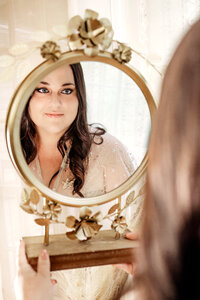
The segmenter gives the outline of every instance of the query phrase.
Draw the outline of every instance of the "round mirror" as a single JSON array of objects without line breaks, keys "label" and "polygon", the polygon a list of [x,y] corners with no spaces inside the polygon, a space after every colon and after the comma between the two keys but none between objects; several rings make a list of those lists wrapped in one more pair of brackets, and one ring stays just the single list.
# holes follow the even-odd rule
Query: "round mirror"
[{"label": "round mirror", "polygon": [[[7,143],[11,158],[15,166],[30,187],[34,187],[45,197],[56,201],[64,205],[77,206],[102,204],[115,198],[124,193],[138,181],[145,171],[147,160],[147,150],[152,116],[155,109],[155,103],[149,89],[140,75],[130,67],[121,64],[112,58],[110,53],[105,52],[94,58],[88,58],[80,51],[64,53],[58,62],[46,61],[31,72],[21,84],[14,95],[8,112],[6,129],[7,137]],[[60,150],[58,157],[54,157],[53,161],[49,161],[45,151],[41,152],[41,147],[51,147],[53,140]],[[85,93],[83,81],[86,87],[86,98]]]}]

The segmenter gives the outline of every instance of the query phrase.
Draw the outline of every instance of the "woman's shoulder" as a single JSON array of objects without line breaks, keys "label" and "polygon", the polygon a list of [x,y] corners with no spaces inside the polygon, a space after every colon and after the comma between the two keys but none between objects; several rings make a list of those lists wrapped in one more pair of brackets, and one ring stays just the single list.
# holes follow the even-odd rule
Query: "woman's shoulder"
[{"label": "woman's shoulder", "polygon": [[134,172],[136,168],[135,167],[132,160],[129,152],[126,146],[125,146],[114,136],[107,132],[106,131],[103,135],[99,136],[95,136],[94,141],[93,141],[90,153],[90,162],[93,161],[98,161],[99,165],[104,166],[104,168],[108,170],[110,169],[119,171],[127,170],[126,173],[130,175]]},{"label": "woman's shoulder", "polygon": [[102,133],[104,134],[94,136],[92,146],[92,150],[96,152],[94,153],[99,153],[102,155],[105,153],[112,153],[122,153],[127,152],[127,150],[125,146],[114,136],[107,132]]}]

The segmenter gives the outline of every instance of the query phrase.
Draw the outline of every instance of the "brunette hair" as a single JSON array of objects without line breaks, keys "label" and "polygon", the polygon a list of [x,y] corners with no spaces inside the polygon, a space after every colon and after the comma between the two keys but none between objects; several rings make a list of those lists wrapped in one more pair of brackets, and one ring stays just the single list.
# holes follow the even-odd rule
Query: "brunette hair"
[{"label": "brunette hair", "polygon": [[200,21],[198,21],[185,36],[176,51],[167,69],[163,83],[160,102],[156,117],[154,121],[150,142],[148,171],[147,176],[146,196],[144,207],[145,214],[144,218],[141,251],[138,264],[138,275],[135,276],[138,280],[140,300],[157,300],[200,299],[200,288],[199,284],[200,274],[200,160],[200,41]]},{"label": "brunette hair", "polygon": [[[73,194],[77,193],[79,196],[83,197],[83,195],[80,191],[84,184],[85,172],[87,165],[87,160],[90,149],[93,142],[100,145],[103,141],[102,135],[106,132],[103,128],[97,127],[90,132],[88,125],[87,118],[87,111],[86,94],[85,83],[82,68],[80,63],[76,63],[71,65],[70,66],[72,70],[75,82],[76,89],[78,101],[79,102],[77,115],[75,119],[69,128],[58,141],[57,147],[63,158],[67,150],[66,141],[70,139],[72,143],[68,159],[70,169],[75,178],[73,186]],[[22,149],[26,160],[29,165],[33,161],[37,154],[37,146],[35,141],[36,135],[35,123],[31,120],[28,110],[29,103],[31,99],[31,96],[25,108],[22,116],[20,137],[21,139]],[[58,174],[59,170],[53,175],[49,183],[49,187],[50,186],[52,179]],[[100,136],[99,142],[95,141],[95,136]]]}]

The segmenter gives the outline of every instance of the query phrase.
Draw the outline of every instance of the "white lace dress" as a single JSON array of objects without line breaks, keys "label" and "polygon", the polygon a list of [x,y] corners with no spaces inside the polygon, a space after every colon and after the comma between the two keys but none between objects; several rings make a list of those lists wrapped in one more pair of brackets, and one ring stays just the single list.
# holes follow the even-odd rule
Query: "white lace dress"
[{"label": "white lace dress", "polygon": [[[101,195],[114,189],[128,179],[129,176],[132,175],[136,167],[130,157],[124,146],[114,137],[107,133],[103,134],[103,143],[99,145],[93,143],[89,155],[88,167],[86,172],[84,185],[81,191],[84,197],[91,197]],[[57,279],[58,283],[57,291],[54,299],[59,300],[63,299],[74,300],[84,299],[91,300],[104,300],[119,299],[120,292],[127,278],[127,273],[112,266],[102,266],[100,267],[94,267],[60,271],[54,272],[52,277]],[[73,188],[70,179],[72,176],[69,169],[61,168],[53,187],[57,192],[65,195],[72,196],[72,192]],[[29,165],[35,176],[42,180],[41,173],[37,158]],[[71,215],[78,217],[80,209],[67,207],[64,207],[62,212],[63,218],[67,215]],[[54,225],[52,233],[62,233],[66,232],[66,227],[63,225]],[[100,209],[105,213],[114,203],[113,201],[106,204],[101,205]],[[99,207],[91,208],[94,212],[99,210]],[[95,137],[95,141],[99,142],[99,137]],[[80,196],[74,195],[73,197],[78,197]],[[106,228],[106,224],[104,224],[104,229]]]}]

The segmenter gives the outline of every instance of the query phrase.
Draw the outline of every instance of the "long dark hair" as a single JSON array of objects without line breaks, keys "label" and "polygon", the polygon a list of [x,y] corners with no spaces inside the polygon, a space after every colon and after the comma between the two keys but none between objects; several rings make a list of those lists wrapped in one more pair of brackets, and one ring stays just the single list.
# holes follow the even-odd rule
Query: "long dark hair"
[{"label": "long dark hair", "polygon": [[167,300],[200,299],[200,198],[200,20],[191,29],[180,44],[167,69],[163,84],[160,102],[153,128],[150,143],[148,172],[145,205],[145,214],[143,226],[142,242],[138,264],[138,274],[136,278],[140,287],[139,299],[148,300]]},{"label": "long dark hair", "polygon": [[[92,143],[101,144],[103,141],[102,135],[106,132],[103,128],[97,127],[90,132],[88,125],[87,118],[87,114],[86,91],[84,78],[82,68],[80,63],[76,63],[71,65],[70,66],[72,70],[75,82],[76,89],[78,101],[79,102],[77,115],[75,119],[69,128],[58,141],[57,147],[63,158],[67,150],[66,141],[69,140],[71,141],[71,148],[69,154],[68,160],[69,164],[69,168],[74,176],[73,190],[73,194],[77,193],[79,196],[83,197],[83,195],[80,191],[84,184],[85,172],[87,165],[87,160],[90,149]],[[21,123],[21,133],[20,133],[22,149],[26,160],[29,165],[35,158],[37,154],[36,136],[36,132],[35,125],[31,119],[28,110],[29,103],[31,99],[31,96],[26,106],[23,113]],[[49,183],[49,187],[53,178],[58,174],[59,169],[52,177]],[[100,136],[99,142],[94,141],[95,136]]]}]

